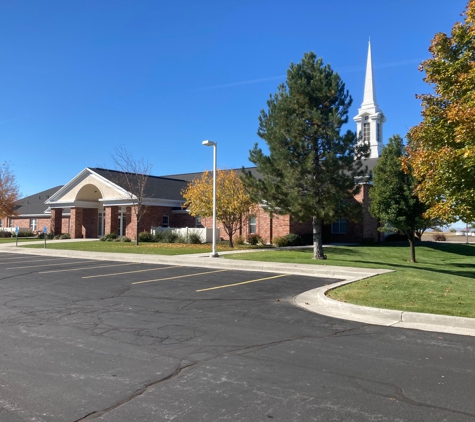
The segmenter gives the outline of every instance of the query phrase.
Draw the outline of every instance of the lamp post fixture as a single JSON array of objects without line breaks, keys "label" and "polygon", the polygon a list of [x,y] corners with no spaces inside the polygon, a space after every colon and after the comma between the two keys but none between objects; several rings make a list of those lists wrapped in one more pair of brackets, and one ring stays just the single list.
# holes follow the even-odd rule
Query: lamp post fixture
[{"label": "lamp post fixture", "polygon": [[216,251],[216,177],[217,155],[217,143],[209,140],[202,141],[202,145],[207,146],[213,146],[213,220],[212,243],[212,252],[209,257],[217,257],[219,256]]}]

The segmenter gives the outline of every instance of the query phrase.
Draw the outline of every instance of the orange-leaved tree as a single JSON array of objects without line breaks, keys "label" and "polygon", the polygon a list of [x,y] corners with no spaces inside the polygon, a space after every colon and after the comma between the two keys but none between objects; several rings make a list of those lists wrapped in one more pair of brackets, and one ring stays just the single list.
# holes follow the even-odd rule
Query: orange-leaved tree
[{"label": "orange-leaved tree", "polygon": [[[217,170],[216,183],[216,218],[220,221],[225,232],[229,238],[229,246],[233,248],[233,235],[248,222],[250,216],[256,209],[256,205],[251,199],[237,173],[232,170]],[[204,171],[201,178],[191,181],[185,189],[181,192],[186,201],[183,206],[187,208],[192,216],[211,217],[213,214],[213,172]]]},{"label": "orange-leaved tree", "polygon": [[17,202],[19,199],[19,190],[14,173],[11,170],[8,163],[6,162],[0,165],[0,219],[16,215]]},{"label": "orange-leaved tree", "polygon": [[416,191],[420,199],[429,205],[428,216],[441,218],[450,222],[456,220],[471,221],[475,220],[475,39],[475,0],[469,0],[464,15],[464,21],[455,24],[449,37],[444,33],[435,34],[429,50],[433,57],[421,63],[420,69],[426,73],[424,80],[434,88],[434,93],[416,96],[422,100],[422,110],[423,121],[409,131],[408,157],[404,160],[407,167],[411,167],[419,182]]}]

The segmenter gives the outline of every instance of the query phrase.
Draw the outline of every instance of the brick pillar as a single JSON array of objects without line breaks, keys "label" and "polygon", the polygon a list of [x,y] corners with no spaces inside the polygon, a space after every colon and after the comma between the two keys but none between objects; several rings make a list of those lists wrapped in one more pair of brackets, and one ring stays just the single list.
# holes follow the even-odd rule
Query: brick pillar
[{"label": "brick pillar", "polygon": [[82,230],[83,210],[82,208],[71,208],[71,212],[70,223],[71,232],[70,234],[72,239],[79,238],[83,238]]},{"label": "brick pillar", "polygon": [[50,226],[50,232],[54,234],[55,235],[61,234],[62,232],[62,212],[63,210],[61,208],[51,209]]},{"label": "brick pillar", "polygon": [[118,207],[116,206],[113,206],[109,207],[104,207],[105,215],[105,226],[104,228],[105,234],[113,233],[118,234]]},{"label": "brick pillar", "polygon": [[[126,234],[129,238],[134,240],[137,239],[137,220],[136,216],[135,211],[132,207],[127,207],[126,211],[127,215],[127,222],[128,224],[126,230],[127,234]],[[130,221],[129,218],[129,214],[130,216]]]}]

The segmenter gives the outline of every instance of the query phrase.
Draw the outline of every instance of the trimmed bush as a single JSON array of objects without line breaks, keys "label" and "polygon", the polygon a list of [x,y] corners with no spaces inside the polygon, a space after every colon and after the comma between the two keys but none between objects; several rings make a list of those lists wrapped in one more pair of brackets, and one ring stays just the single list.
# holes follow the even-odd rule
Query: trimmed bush
[{"label": "trimmed bush", "polygon": [[12,237],[12,233],[8,231],[3,231],[2,229],[0,232],[0,238],[8,238]]},{"label": "trimmed bush", "polygon": [[60,235],[60,239],[71,239],[71,237],[69,233],[64,233]]},{"label": "trimmed bush", "polygon": [[376,243],[375,239],[371,237],[365,237],[367,238],[363,238],[361,242],[360,241],[361,245],[375,245]]},{"label": "trimmed bush", "polygon": [[446,236],[442,233],[437,233],[433,235],[433,240],[436,241],[446,241]]},{"label": "trimmed bush", "polygon": [[406,241],[408,240],[407,236],[402,234],[389,234],[385,239],[386,242],[391,242]]},{"label": "trimmed bush", "polygon": [[109,233],[99,239],[101,241],[106,241],[111,242],[116,240],[118,236],[117,234],[113,233]]},{"label": "trimmed bush", "polygon": [[290,233],[284,236],[285,237],[286,237],[288,242],[288,246],[301,246],[303,245],[303,241],[301,237],[301,236],[298,235],[293,233]]},{"label": "trimmed bush", "polygon": [[278,236],[273,238],[273,244],[278,247],[283,247],[288,246],[288,240],[286,236]]},{"label": "trimmed bush", "polygon": [[151,233],[144,231],[140,233],[139,234],[138,238],[140,242],[152,242],[154,239],[153,235]]},{"label": "trimmed bush", "polygon": [[247,238],[247,243],[251,245],[257,245],[259,242],[261,238],[260,237],[258,234],[249,234]]},{"label": "trimmed bush", "polygon": [[202,243],[201,238],[199,234],[195,232],[190,232],[188,236],[188,240],[190,244],[200,244]]},{"label": "trimmed bush", "polygon": [[18,236],[19,237],[33,237],[36,235],[33,232],[29,231],[19,231]]},{"label": "trimmed bush", "polygon": [[55,235],[53,239],[55,240],[59,240],[61,236],[60,234],[56,235]]},{"label": "trimmed bush", "polygon": [[237,236],[234,241],[235,244],[239,245],[243,245],[245,242],[243,237],[241,236]]},{"label": "trimmed bush", "polygon": [[120,237],[119,241],[122,242],[131,242],[131,239],[125,236],[121,236],[123,237]]}]

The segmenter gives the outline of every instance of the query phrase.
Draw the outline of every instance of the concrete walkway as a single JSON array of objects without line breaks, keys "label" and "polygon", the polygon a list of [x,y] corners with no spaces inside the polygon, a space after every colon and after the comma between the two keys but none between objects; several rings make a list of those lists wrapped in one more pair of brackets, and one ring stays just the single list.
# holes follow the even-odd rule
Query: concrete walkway
[{"label": "concrete walkway", "polygon": [[[39,244],[35,242],[21,243],[16,248],[14,243],[0,244],[0,251],[4,252],[100,260],[155,264],[166,264],[223,269],[267,272],[331,278],[342,280],[330,285],[325,286],[302,293],[294,298],[294,304],[306,310],[331,317],[378,325],[389,326],[463,335],[475,335],[475,318],[467,318],[430,314],[381,309],[350,304],[333,300],[325,295],[327,291],[339,286],[381,274],[392,272],[392,270],[329,266],[253,261],[227,260],[221,256],[228,254],[235,254],[236,252],[222,252],[220,258],[211,258],[208,253],[169,256],[140,254],[92,252],[50,249],[34,249],[21,247],[28,244]],[[257,250],[247,250],[238,253],[251,253]],[[67,239],[60,242],[69,242]]]}]

